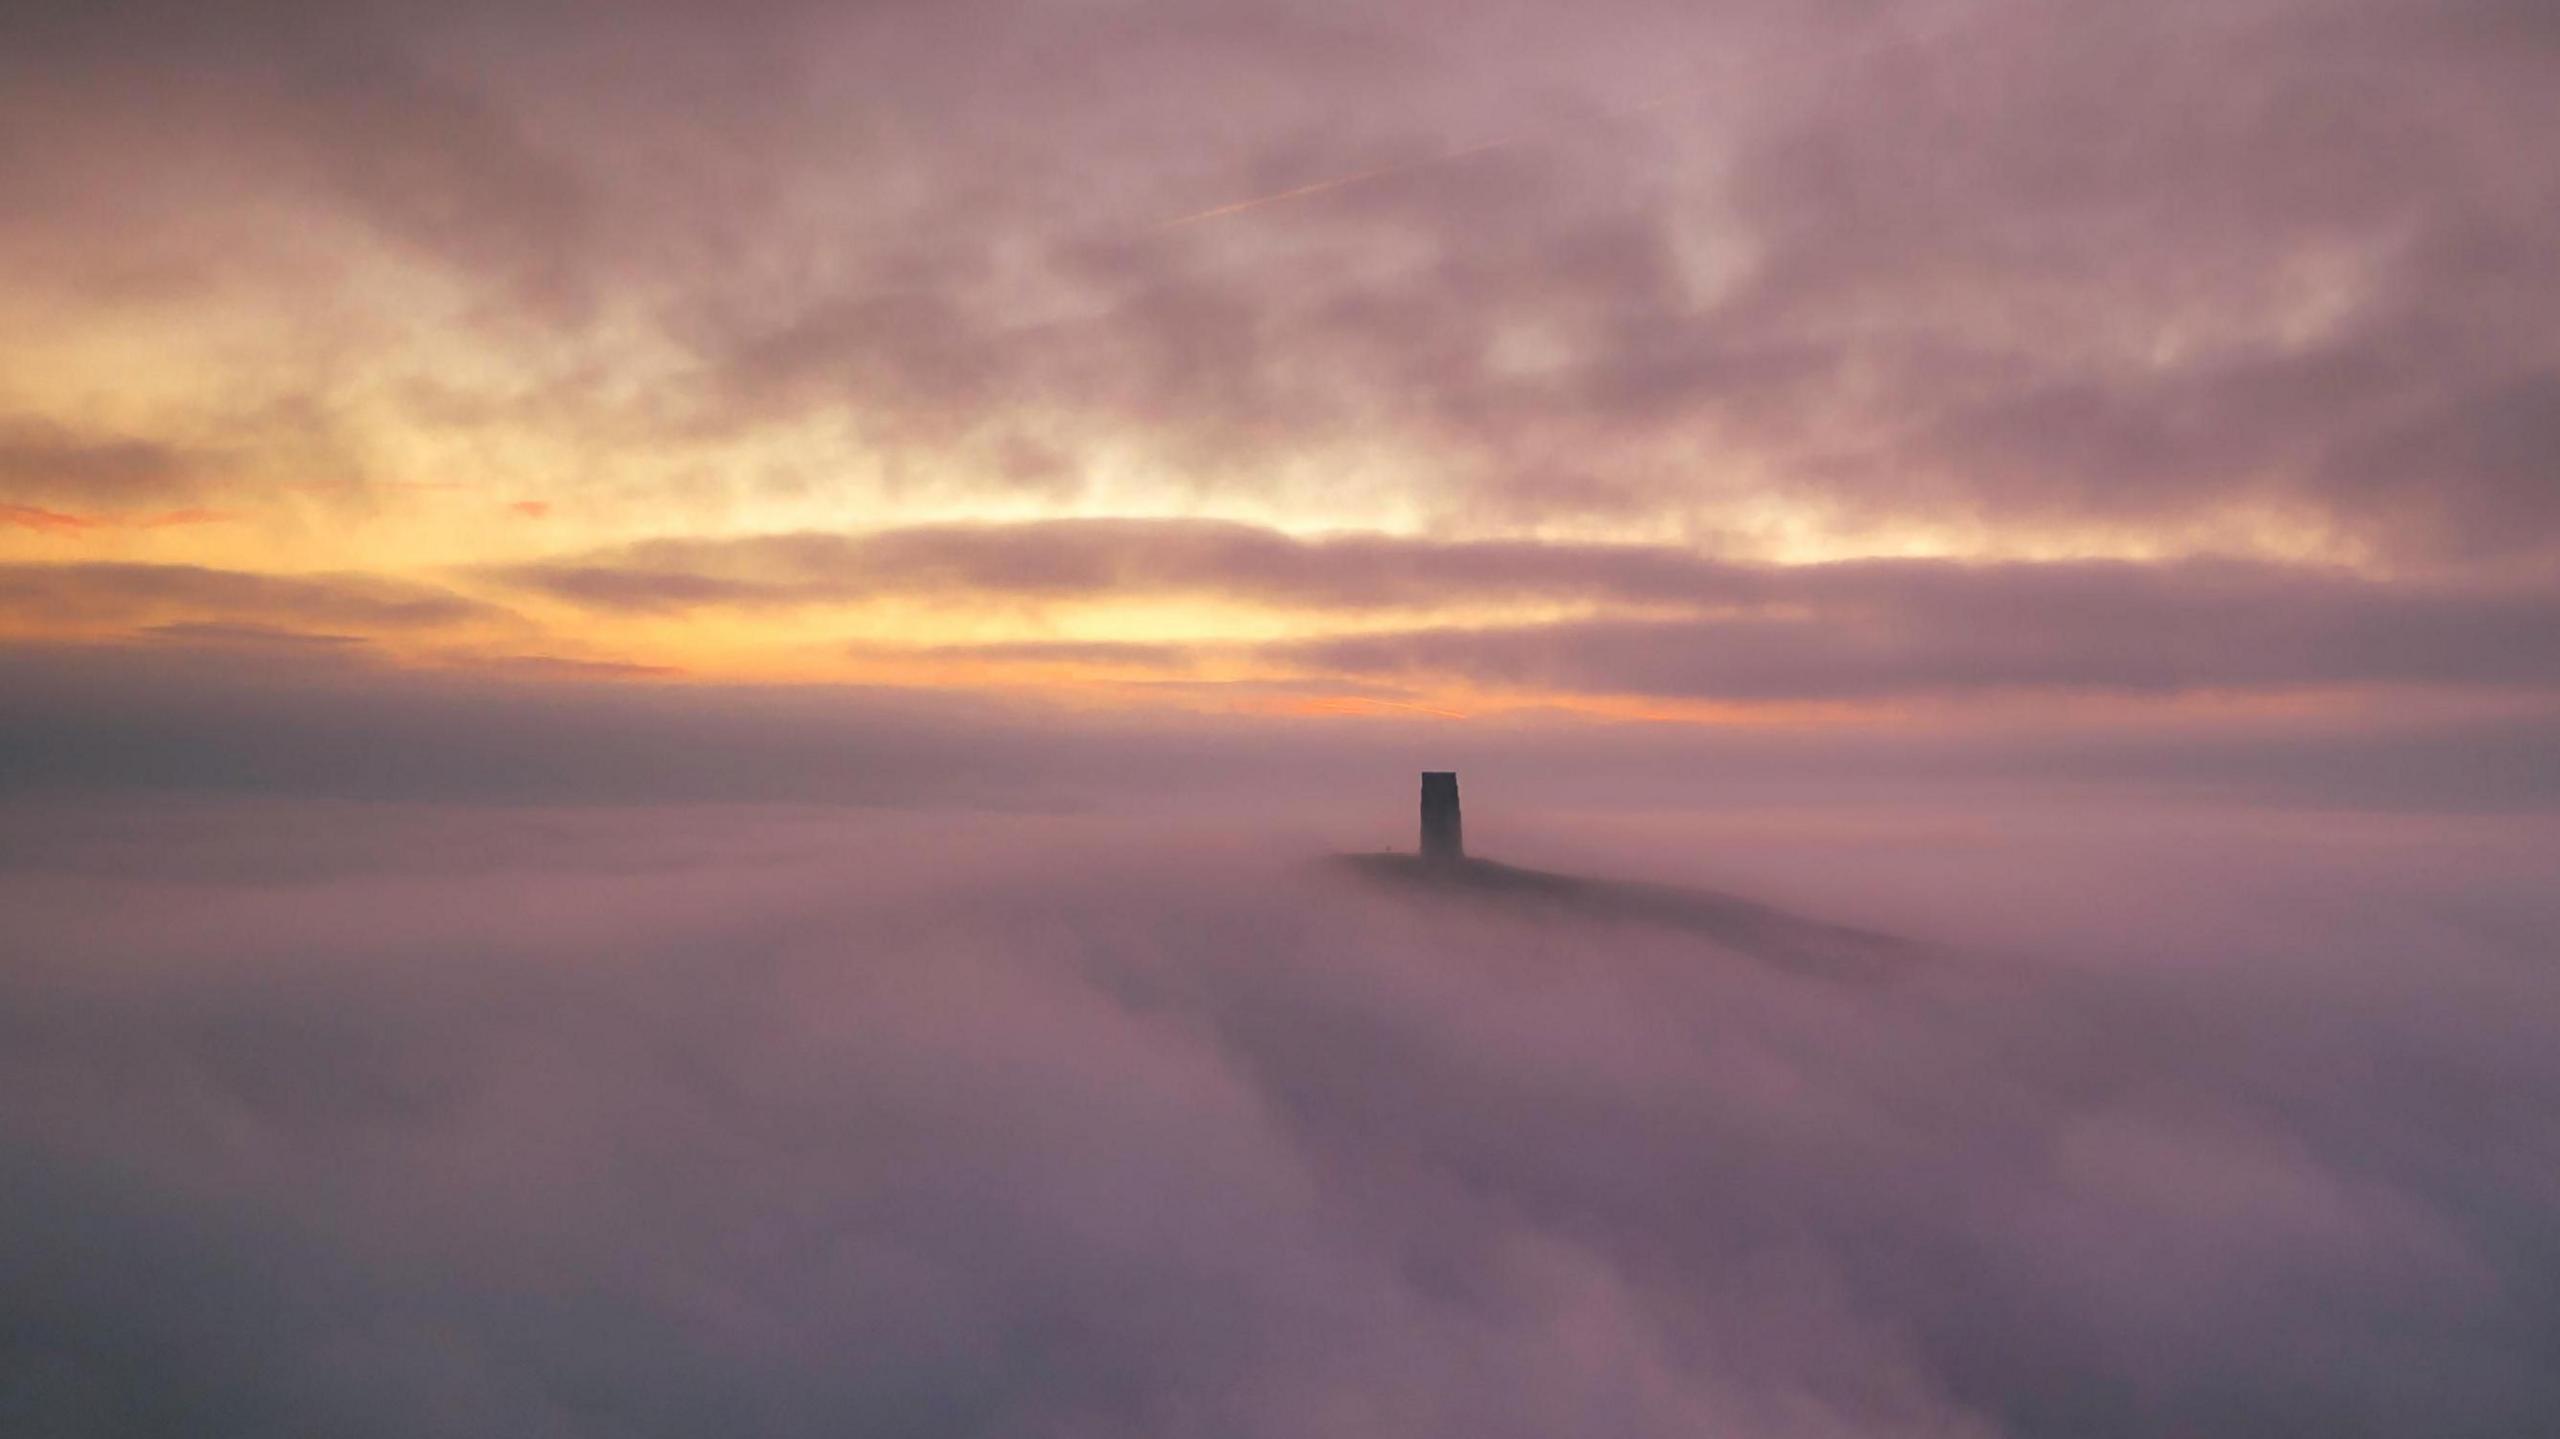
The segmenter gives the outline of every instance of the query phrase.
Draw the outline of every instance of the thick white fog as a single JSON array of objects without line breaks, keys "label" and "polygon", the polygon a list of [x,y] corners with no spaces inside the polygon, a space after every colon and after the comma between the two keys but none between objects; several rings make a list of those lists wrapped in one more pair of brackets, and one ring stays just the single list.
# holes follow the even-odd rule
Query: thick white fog
[{"label": "thick white fog", "polygon": [[18,807],[0,855],[0,1432],[16,1435],[2027,1435],[2528,1435],[2560,1413],[2560,915],[2548,821],[2148,813],[1587,815],[1470,810],[1476,848],[1529,865],[1722,890],[1915,941],[1886,972],[1849,979],[1808,972],[1648,915],[1385,884],[1316,856],[1407,836],[1309,823],[1251,836],[1172,819],[716,808],[532,809],[141,799]]}]

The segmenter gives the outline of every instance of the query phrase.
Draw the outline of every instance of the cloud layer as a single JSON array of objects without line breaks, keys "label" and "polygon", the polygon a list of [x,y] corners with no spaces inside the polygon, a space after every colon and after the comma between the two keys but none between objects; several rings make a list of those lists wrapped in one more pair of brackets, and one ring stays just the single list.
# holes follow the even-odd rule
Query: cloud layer
[{"label": "cloud layer", "polygon": [[1808,847],[1781,829],[1694,830],[1685,865],[1757,867],[1761,882],[1882,917],[1935,889],[1958,944],[1897,980],[1846,984],[1769,967],[1680,929],[1378,891],[1213,829],[735,810],[560,812],[95,805],[13,810],[1,883],[21,946],[5,972],[0,1388],[14,1429],[74,1435],[313,1430],[357,1434],[1298,1434],[1311,1423],[1378,1434],[2076,1435],[2517,1434],[2552,1409],[2554,1128],[2548,899],[2498,830],[2193,827],[2150,836],[2076,821],[2012,828],[2005,882],[1900,828]]},{"label": "cloud layer", "polygon": [[354,636],[237,625],[159,628],[144,645],[0,651],[0,792],[28,798],[171,792],[509,803],[743,801],[906,805],[961,802],[1007,809],[1370,810],[1386,796],[1398,831],[1411,771],[1454,766],[1499,776],[1519,803],[1564,809],[1597,805],[1708,811],[1766,806],[1823,810],[1885,798],[1969,813],[1989,794],[2042,796],[2112,810],[2208,803],[2291,811],[2548,812],[2560,803],[2560,731],[2537,702],[2418,711],[2388,705],[2342,715],[2299,704],[2198,704],[2130,723],[2098,711],[2057,716],[2041,705],[1987,715],[1977,706],[1919,707],[1877,722],[1857,717],[1706,725],[1529,711],[1459,721],[1328,681],[1203,686],[1229,707],[1213,717],[1157,705],[1078,705],[891,686],[711,685],[529,653],[430,670],[384,665]]},{"label": "cloud layer", "polygon": [[[1321,616],[1404,616],[1400,629],[1261,648],[1260,657],[1322,672],[1464,680],[1546,693],[1627,694],[1744,700],[1849,698],[2008,689],[2124,691],[2281,690],[2368,685],[2516,686],[2547,691],[2560,676],[2560,598],[2543,585],[2387,584],[2340,571],[2227,561],[1968,564],[1946,561],[1869,561],[1780,566],[1712,560],[1680,547],[1512,541],[1434,542],[1368,534],[1303,537],[1228,522],[1115,520],[931,527],[849,536],[806,534],[647,543],[600,555],[506,569],[497,578],[524,591],[604,612],[659,614],[897,599],[980,606],[1142,601],[1219,602]],[[1435,616],[1508,604],[1581,609],[1572,619],[1510,626],[1433,623]],[[970,648],[975,657],[1106,658],[1110,649],[1072,643]],[[1119,653],[1132,663],[1163,664],[1178,652],[1163,647]]]},{"label": "cloud layer", "polygon": [[[1678,655],[1739,648],[1746,693],[1857,695],[2091,681],[2099,687],[2507,682],[2548,668],[2528,641],[2551,597],[2560,287],[2546,239],[2560,162],[2519,138],[2560,126],[2560,43],[2529,3],[2271,0],[2216,6],[1503,4],[1358,10],[1320,0],[821,6],[642,6],[610,27],[553,6],[258,6],[213,28],[184,6],[118,3],[8,19],[0,43],[0,130],[0,183],[29,199],[0,228],[0,315],[19,339],[0,379],[0,548],[13,563],[156,563],[288,577],[360,567],[405,585],[502,575],[571,605],[527,616],[540,651],[588,661],[836,678],[908,619],[845,612],[885,586],[1005,602],[1108,588],[1307,610],[1212,638],[1304,641],[1297,654],[1481,689],[1517,682],[1687,695],[1715,688]],[[1891,558],[2064,566],[2013,599],[2116,585],[2088,562],[2148,566],[2111,631],[1947,643],[1925,597],[1909,644],[1835,613],[1836,563]],[[1719,571],[1816,563],[1793,581],[1851,674],[1786,675],[1748,652],[1794,638],[1695,626],[1642,638],[1618,616],[1498,613],[1500,595],[1714,586]],[[953,626],[911,637],[952,646],[1162,643],[1126,613],[1081,626]],[[1421,604],[1469,632],[1564,618],[1611,627],[1332,645]],[[2146,637],[2209,613],[2217,655],[2164,657]],[[2209,560],[2302,567],[2271,599]],[[168,622],[281,624],[213,605]],[[781,598],[803,613],[701,614]]]}]

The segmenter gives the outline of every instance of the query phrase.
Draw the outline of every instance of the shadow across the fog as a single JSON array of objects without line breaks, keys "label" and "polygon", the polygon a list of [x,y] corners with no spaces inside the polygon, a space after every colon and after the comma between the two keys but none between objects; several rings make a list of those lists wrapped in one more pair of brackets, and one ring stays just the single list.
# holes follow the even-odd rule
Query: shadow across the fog
[{"label": "shadow across the fog", "polygon": [[1711,890],[1582,876],[1519,867],[1482,859],[1427,860],[1415,854],[1380,852],[1332,854],[1328,863],[1371,884],[1439,902],[1505,906],[1548,915],[1649,926],[1691,934],[1779,968],[1835,980],[1873,982],[1892,978],[1930,952],[1924,944],[1898,936],[1809,918],[1764,903]]}]

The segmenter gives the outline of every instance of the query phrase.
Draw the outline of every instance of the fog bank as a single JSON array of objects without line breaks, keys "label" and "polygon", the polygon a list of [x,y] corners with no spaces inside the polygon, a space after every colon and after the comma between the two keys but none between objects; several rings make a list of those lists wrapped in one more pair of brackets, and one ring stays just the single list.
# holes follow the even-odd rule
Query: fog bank
[{"label": "fog bank", "polygon": [[1,981],[0,1429],[31,1434],[961,1434],[2514,1435],[2560,1409],[2547,1357],[2560,1343],[2560,992],[2539,822],[1963,822],[1913,818],[1486,815],[1469,837],[1526,859],[1753,894],[1924,941],[1930,957],[1879,982],[1777,967],[1676,924],[1383,889],[1308,858],[1359,836],[1237,834],[1194,822],[773,809],[480,810],[242,801],[21,807],[6,816],[0,903],[13,917]]}]

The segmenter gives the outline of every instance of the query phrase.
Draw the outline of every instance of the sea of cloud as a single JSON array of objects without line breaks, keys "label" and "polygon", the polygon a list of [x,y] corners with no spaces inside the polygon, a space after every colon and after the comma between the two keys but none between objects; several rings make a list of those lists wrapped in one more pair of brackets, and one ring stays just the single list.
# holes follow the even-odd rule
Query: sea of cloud
[{"label": "sea of cloud", "polygon": [[2532,1434],[2560,1414],[2560,995],[2548,821],[2093,812],[1504,816],[1476,829],[1527,863],[1721,888],[1924,941],[1897,971],[1847,980],[1788,968],[1643,915],[1387,885],[1315,857],[1346,838],[1307,824],[1250,834],[1193,817],[705,806],[561,808],[137,798],[19,804],[0,830],[0,1431],[13,1435],[2023,1436]]}]

